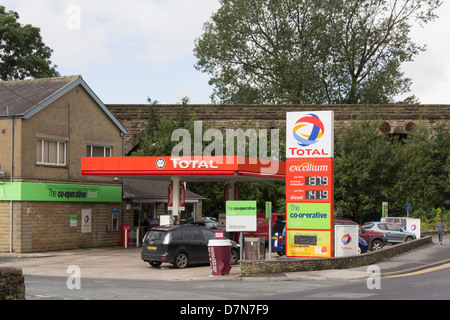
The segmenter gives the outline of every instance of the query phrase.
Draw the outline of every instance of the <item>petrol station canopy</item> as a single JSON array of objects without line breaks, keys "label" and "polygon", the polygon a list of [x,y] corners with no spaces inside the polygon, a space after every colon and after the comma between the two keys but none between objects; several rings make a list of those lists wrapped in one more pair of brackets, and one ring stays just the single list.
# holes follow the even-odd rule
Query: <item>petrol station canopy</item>
[{"label": "petrol station canopy", "polygon": [[81,171],[82,175],[112,176],[120,178],[133,178],[157,180],[172,180],[175,175],[179,180],[187,182],[254,181],[284,181],[286,176],[285,173],[285,163],[280,161],[234,156],[187,157],[172,157],[167,157],[85,157],[81,159]]}]

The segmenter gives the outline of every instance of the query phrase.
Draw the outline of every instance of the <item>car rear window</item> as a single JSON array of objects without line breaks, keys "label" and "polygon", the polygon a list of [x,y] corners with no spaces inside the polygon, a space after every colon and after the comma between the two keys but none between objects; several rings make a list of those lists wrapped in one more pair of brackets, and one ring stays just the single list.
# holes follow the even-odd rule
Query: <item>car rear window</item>
[{"label": "car rear window", "polygon": [[163,240],[167,233],[166,231],[162,231],[152,230],[153,231],[149,231],[146,235],[144,241],[146,240],[153,241]]},{"label": "car rear window", "polygon": [[276,222],[273,227],[272,230],[272,232],[277,233],[282,233],[285,225],[285,222],[283,221],[276,221]]}]

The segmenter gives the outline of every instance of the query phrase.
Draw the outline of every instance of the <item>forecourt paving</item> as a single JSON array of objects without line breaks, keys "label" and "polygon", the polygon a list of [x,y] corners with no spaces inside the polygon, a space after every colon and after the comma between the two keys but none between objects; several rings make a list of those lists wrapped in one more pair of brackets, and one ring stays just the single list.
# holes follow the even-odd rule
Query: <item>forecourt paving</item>
[{"label": "forecourt paving", "polygon": [[[103,279],[157,280],[170,281],[288,281],[311,280],[332,280],[366,278],[372,275],[367,266],[349,269],[293,272],[266,275],[248,276],[241,276],[239,264],[232,266],[229,276],[212,276],[209,265],[194,266],[183,269],[176,269],[170,264],[164,264],[159,268],[150,267],[148,263],[143,262],[140,257],[141,248],[131,247],[127,248],[117,247],[84,249],[28,254],[18,254],[0,253],[0,266],[16,266],[22,268],[24,276],[31,275],[47,276],[68,278],[71,274],[68,270],[69,266],[77,266],[81,272],[81,277]],[[393,275],[415,271],[429,267],[450,263],[450,235],[446,234],[443,245],[439,245],[437,237],[433,235],[433,243],[431,243],[375,264],[383,276]],[[272,259],[277,259],[275,254]]]}]

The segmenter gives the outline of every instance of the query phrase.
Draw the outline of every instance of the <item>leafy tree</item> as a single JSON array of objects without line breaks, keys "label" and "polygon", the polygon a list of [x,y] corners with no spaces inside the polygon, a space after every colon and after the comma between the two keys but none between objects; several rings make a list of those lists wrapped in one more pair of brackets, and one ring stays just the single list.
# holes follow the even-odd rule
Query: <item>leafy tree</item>
[{"label": "leafy tree", "polygon": [[335,158],[335,203],[337,207],[342,202],[344,216],[348,216],[360,223],[374,219],[378,220],[381,215],[381,203],[386,200],[389,204],[389,211],[391,216],[405,216],[405,204],[412,204],[411,216],[420,218],[425,222],[434,223],[438,215],[447,217],[448,213],[450,194],[450,137],[448,132],[442,124],[438,124],[433,135],[425,123],[417,122],[413,129],[403,141],[380,132],[378,121],[360,119],[352,122],[350,126],[341,132],[337,138]]},{"label": "leafy tree", "polygon": [[53,51],[44,44],[40,35],[40,29],[29,25],[21,25],[18,21],[19,17],[18,13],[11,11],[7,12],[4,6],[0,6],[0,80],[21,80],[28,77],[38,78],[60,76],[56,70],[56,66],[51,66],[50,58]]},{"label": "leafy tree", "polygon": [[399,151],[399,140],[391,139],[379,131],[379,123],[375,121],[359,120],[354,122],[340,134],[336,145],[335,168],[335,204],[343,203],[343,210],[345,215],[360,223],[374,219],[378,220],[381,214],[381,203],[390,199],[401,162]]},{"label": "leafy tree", "polygon": [[[198,60],[196,64],[197,70],[211,75],[210,82],[214,89],[212,101],[226,103],[311,103],[315,104],[332,103],[392,103],[397,95],[409,92],[410,82],[399,69],[402,63],[409,61],[425,48],[412,42],[409,35],[413,22],[426,23],[435,19],[434,10],[441,4],[441,0],[288,0],[284,1],[270,0],[220,0],[221,7],[204,26],[204,33],[195,43],[194,53]],[[408,97],[407,102],[415,101],[415,97]]]},{"label": "leafy tree", "polygon": [[449,169],[450,157],[450,138],[448,133],[440,124],[437,128],[435,135],[431,135],[429,128],[423,123],[418,123],[409,134],[401,150],[401,159],[402,165],[397,175],[397,181],[392,195],[394,208],[399,212],[404,212],[404,207],[407,202],[413,205],[412,215],[424,219],[433,219],[434,208],[443,208],[449,205],[448,200],[450,197],[450,173]]}]

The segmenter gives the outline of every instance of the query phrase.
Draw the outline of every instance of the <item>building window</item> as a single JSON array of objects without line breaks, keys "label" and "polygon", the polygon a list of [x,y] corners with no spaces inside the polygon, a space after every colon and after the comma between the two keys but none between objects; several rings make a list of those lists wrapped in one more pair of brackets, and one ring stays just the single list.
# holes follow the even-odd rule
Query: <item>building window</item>
[{"label": "building window", "polygon": [[87,151],[86,153],[87,157],[112,157],[112,147],[104,146],[87,145]]},{"label": "building window", "polygon": [[36,144],[37,164],[45,165],[49,165],[66,166],[66,142],[62,141],[46,140],[42,139],[38,139]]}]

